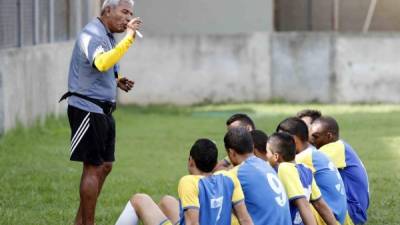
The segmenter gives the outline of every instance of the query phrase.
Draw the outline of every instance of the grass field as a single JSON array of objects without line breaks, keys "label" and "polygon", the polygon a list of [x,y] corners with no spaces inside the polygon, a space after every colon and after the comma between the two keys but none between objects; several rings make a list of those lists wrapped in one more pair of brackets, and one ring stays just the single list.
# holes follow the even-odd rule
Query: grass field
[{"label": "grass field", "polygon": [[[400,210],[400,149],[400,106],[374,105],[341,106],[268,104],[243,104],[237,105],[203,106],[188,108],[160,107],[123,107],[118,109],[115,115],[117,123],[117,159],[112,172],[106,182],[97,206],[96,220],[98,225],[113,224],[130,196],[136,192],[145,192],[158,199],[165,194],[176,195],[177,180],[187,173],[186,166],[188,150],[195,140],[200,137],[209,137],[217,142],[221,159],[225,154],[222,138],[225,132],[225,120],[234,112],[246,112],[253,117],[258,128],[271,134],[278,122],[304,108],[309,107],[320,109],[323,113],[335,116],[341,125],[341,137],[352,144],[363,161],[368,171],[370,182],[371,202],[369,210],[369,224],[400,224],[397,214]],[[79,201],[78,188],[81,172],[81,164],[69,161],[69,127],[65,116],[58,119],[50,118],[42,125],[37,125],[32,128],[19,128],[9,132],[0,139],[0,225],[35,225],[72,224]]]}]

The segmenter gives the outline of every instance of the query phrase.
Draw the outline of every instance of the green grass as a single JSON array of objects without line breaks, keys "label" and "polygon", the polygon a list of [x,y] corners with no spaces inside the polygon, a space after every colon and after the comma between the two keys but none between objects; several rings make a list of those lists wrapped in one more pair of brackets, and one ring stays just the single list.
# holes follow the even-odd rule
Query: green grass
[{"label": "green grass", "polygon": [[[357,151],[368,171],[370,181],[371,201],[369,212],[369,224],[398,224],[397,214],[400,210],[400,195],[398,189],[400,182],[399,168],[400,152],[398,148],[400,144],[400,106],[382,105],[359,105],[353,106],[331,105],[248,104],[224,105],[176,108],[172,107],[121,107],[115,114],[117,125],[117,159],[112,172],[106,181],[97,206],[96,217],[97,224],[113,224],[130,196],[136,192],[145,192],[151,195],[157,200],[164,194],[176,195],[177,180],[187,173],[186,168],[188,150],[196,138],[203,137],[211,138],[217,142],[220,152],[220,159],[225,155],[222,139],[225,132],[225,120],[234,112],[240,111],[249,113],[254,119],[258,128],[270,134],[279,121],[306,107],[319,108],[323,113],[335,116],[341,125],[341,134]],[[69,161],[69,128],[66,117],[57,118],[50,118],[42,125],[37,125],[32,128],[18,128],[9,132],[0,138],[0,224],[19,225],[72,224],[79,201],[78,189],[82,166],[78,163]]]}]

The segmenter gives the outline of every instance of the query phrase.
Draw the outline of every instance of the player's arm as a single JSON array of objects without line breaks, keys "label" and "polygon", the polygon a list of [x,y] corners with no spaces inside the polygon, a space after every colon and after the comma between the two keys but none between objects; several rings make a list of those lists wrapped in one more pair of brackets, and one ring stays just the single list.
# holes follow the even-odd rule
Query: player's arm
[{"label": "player's arm", "polygon": [[233,193],[232,196],[233,212],[241,225],[253,225],[253,222],[247,210],[244,200],[244,194],[239,180],[237,177],[237,168],[228,172],[221,172],[224,173],[230,177],[234,185]]},{"label": "player's arm", "polygon": [[184,213],[185,220],[185,224],[190,225],[199,225],[199,209],[197,208],[188,208],[190,209],[186,209]]},{"label": "player's arm", "polygon": [[333,225],[337,224],[336,219],[333,214],[331,210],[327,204],[322,197],[320,190],[318,186],[315,181],[315,178],[313,177],[311,188],[312,193],[311,191],[310,201],[312,205],[313,205],[315,209],[325,222],[328,225]]},{"label": "player's arm", "polygon": [[129,48],[133,43],[135,39],[135,35],[136,31],[142,23],[140,19],[138,18],[133,18],[128,24],[127,33],[125,37],[111,50],[106,52],[102,52],[95,56],[94,62],[94,66],[101,72],[104,72],[108,70],[114,66],[123,56],[128,50]]},{"label": "player's arm", "polygon": [[253,222],[248,212],[244,201],[239,201],[241,202],[236,203],[233,208],[234,213],[238,220],[240,224],[241,225],[253,225]]},{"label": "player's arm", "polygon": [[134,39],[132,36],[127,34],[112,50],[106,52],[100,53],[96,56],[94,61],[94,65],[100,72],[104,72],[108,70],[114,66],[122,57],[127,51],[134,41]]},{"label": "player's arm", "polygon": [[181,202],[181,206],[184,212],[184,215],[186,224],[190,225],[199,224],[199,211],[200,205],[198,197],[199,190],[198,189],[198,181],[192,176],[189,175],[182,177],[178,185],[178,194]]},{"label": "player's arm", "polygon": [[303,198],[298,198],[294,200],[293,199],[293,204],[298,208],[300,215],[304,224],[305,225],[316,225],[316,222],[308,202],[305,197],[301,197]]},{"label": "player's arm", "polygon": [[316,210],[325,222],[328,225],[337,225],[337,223],[336,219],[333,214],[331,210],[327,204],[322,197],[318,199],[311,202]]},{"label": "player's arm", "polygon": [[217,164],[214,169],[214,173],[216,171],[224,170],[228,170],[232,168],[232,165],[228,157],[223,158],[225,159],[220,160]]}]

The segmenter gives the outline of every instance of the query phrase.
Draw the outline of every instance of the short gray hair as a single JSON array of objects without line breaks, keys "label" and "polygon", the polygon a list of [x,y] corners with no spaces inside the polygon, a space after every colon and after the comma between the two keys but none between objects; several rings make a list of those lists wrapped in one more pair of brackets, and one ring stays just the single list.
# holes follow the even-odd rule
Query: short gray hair
[{"label": "short gray hair", "polygon": [[104,11],[106,7],[111,6],[116,6],[122,1],[124,1],[130,3],[133,7],[134,5],[134,1],[132,0],[105,0],[103,3],[103,4],[101,8],[102,13]]}]

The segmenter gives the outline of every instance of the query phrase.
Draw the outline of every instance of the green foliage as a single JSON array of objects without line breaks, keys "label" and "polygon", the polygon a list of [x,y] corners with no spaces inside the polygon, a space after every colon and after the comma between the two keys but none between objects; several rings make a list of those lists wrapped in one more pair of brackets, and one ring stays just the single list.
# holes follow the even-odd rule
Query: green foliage
[{"label": "green foliage", "polygon": [[[97,205],[96,218],[97,224],[113,224],[131,195],[137,192],[146,192],[157,200],[164,194],[176,195],[176,189],[179,178],[187,173],[186,166],[189,148],[197,138],[204,137],[213,139],[219,147],[220,159],[225,156],[222,139],[225,132],[225,120],[234,112],[245,112],[254,118],[257,128],[271,134],[280,121],[304,108],[316,108],[327,114],[335,116],[338,120],[341,127],[341,136],[354,147],[363,161],[368,171],[370,182],[371,202],[369,212],[369,224],[397,224],[397,213],[400,209],[400,196],[397,188],[400,180],[399,169],[400,152],[396,149],[400,146],[400,106],[380,105],[300,105],[278,104],[241,104],[239,105],[227,105],[188,107],[177,108],[169,106],[136,107],[132,106],[119,108],[115,115],[117,123],[117,159],[112,172],[107,179]],[[56,224],[72,224],[79,201],[78,187],[82,168],[79,163],[69,161],[69,127],[66,117],[59,118],[49,118],[44,124],[29,128],[18,128],[5,134],[0,140],[0,224],[22,224],[27,225]]]}]

